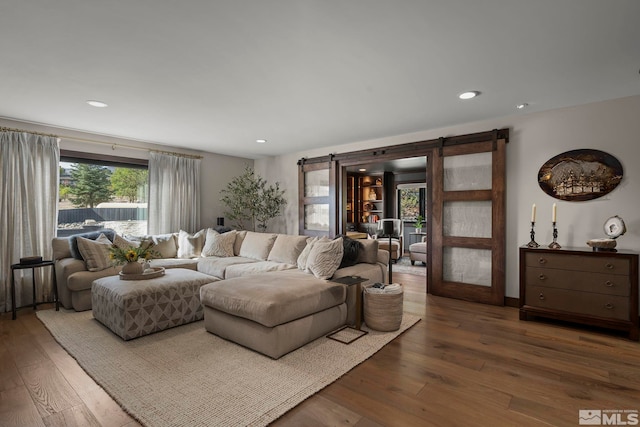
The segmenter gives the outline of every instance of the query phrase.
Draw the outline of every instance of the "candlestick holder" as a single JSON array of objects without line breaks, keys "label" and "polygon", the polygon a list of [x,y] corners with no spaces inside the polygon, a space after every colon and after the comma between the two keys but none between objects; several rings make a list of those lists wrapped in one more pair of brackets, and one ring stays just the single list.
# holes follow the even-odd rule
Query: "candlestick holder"
[{"label": "candlestick holder", "polygon": [[540,245],[536,242],[535,241],[535,230],[534,232],[535,221],[532,221],[531,224],[530,238],[531,240],[527,245],[527,247],[532,248],[538,248]]},{"label": "candlestick holder", "polygon": [[557,243],[557,240],[558,234],[556,226],[556,222],[554,220],[553,225],[553,239],[552,243],[550,243],[548,247],[552,249],[560,249],[561,247],[561,245]]}]

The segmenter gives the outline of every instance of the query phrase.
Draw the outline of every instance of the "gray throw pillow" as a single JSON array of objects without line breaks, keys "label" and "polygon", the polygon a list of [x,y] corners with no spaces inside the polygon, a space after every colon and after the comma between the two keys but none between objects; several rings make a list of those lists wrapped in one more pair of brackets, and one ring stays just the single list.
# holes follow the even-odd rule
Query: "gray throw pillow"
[{"label": "gray throw pillow", "polygon": [[360,247],[358,254],[358,258],[357,262],[360,263],[377,264],[377,258],[379,242],[377,239],[359,239]]}]

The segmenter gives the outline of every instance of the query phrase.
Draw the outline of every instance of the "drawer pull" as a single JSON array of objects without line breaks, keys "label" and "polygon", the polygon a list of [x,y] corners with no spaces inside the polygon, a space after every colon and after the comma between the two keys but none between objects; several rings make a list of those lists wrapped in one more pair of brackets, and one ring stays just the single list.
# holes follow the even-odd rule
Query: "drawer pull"
[{"label": "drawer pull", "polygon": [[610,270],[614,268],[613,264],[609,263],[608,262],[605,266],[606,268]]},{"label": "drawer pull", "polygon": [[606,287],[612,287],[615,285],[610,281],[606,281],[605,284]]},{"label": "drawer pull", "polygon": [[539,280],[543,280],[542,281],[547,279],[547,278],[544,274],[540,274],[539,276]]},{"label": "drawer pull", "polygon": [[606,303],[608,304],[605,304],[605,308],[606,308],[610,310],[614,308],[614,305],[610,303]]},{"label": "drawer pull", "polygon": [[545,264],[547,262],[546,259],[542,258],[539,258],[539,264]]},{"label": "drawer pull", "polygon": [[546,299],[544,295],[542,294],[544,293],[540,293],[539,296],[539,300],[544,300]]}]

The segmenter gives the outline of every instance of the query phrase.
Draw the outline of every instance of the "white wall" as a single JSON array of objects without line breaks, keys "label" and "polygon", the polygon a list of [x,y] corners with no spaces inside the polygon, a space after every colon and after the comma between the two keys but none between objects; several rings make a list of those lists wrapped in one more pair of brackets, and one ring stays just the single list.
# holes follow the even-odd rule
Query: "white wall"
[{"label": "white wall", "polygon": [[[274,231],[298,234],[298,221],[297,160],[303,157],[313,157],[430,139],[485,131],[500,128],[510,128],[510,142],[507,146],[507,283],[506,296],[518,298],[518,247],[529,242],[531,203],[536,203],[538,208],[536,240],[543,245],[551,242],[551,207],[554,202],[558,204],[558,242],[564,247],[585,247],[589,238],[604,237],[602,224],[609,216],[618,215],[624,219],[628,230],[626,234],[618,239],[618,249],[640,250],[640,125],[640,95],[613,100],[537,113],[523,114],[428,131],[299,152],[255,161],[255,171],[270,182],[279,181],[286,191],[285,196],[289,202],[283,218],[272,223],[270,228]],[[566,202],[555,199],[545,194],[538,185],[537,176],[540,166],[552,157],[563,152],[582,148],[600,149],[618,158],[624,167],[624,177],[620,185],[610,194],[601,198],[584,202]]]},{"label": "white wall", "polygon": [[[149,149],[175,152],[202,156],[201,169],[201,195],[200,218],[201,228],[216,225],[216,218],[223,215],[224,208],[219,201],[220,197],[220,192],[232,178],[242,173],[246,164],[253,167],[253,160],[242,158],[184,149],[162,145],[105,136],[10,120],[0,119],[0,126],[2,126],[36,132],[49,133],[62,136],[60,143],[61,149],[139,159],[149,159]],[[108,143],[107,145],[80,141],[64,138],[64,136]],[[120,146],[118,144],[135,147],[131,148]],[[185,230],[192,232],[198,230]]]}]

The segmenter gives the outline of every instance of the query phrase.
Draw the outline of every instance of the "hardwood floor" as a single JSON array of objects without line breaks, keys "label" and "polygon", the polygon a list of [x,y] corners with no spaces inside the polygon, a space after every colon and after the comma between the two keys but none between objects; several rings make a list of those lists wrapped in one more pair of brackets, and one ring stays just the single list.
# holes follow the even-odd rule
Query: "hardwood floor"
[{"label": "hardwood floor", "polygon": [[[276,421],[274,426],[325,426],[354,425],[360,427],[387,426],[537,426],[541,425],[578,426],[578,410],[584,409],[640,411],[640,344],[609,333],[559,323],[519,321],[516,308],[490,306],[425,295],[424,277],[395,273],[394,280],[405,284],[405,311],[421,315],[422,320],[371,358]],[[77,364],[55,341],[29,308],[19,310],[17,320],[12,322],[10,313],[0,314],[0,426],[135,426],[139,424],[125,413]]]}]

